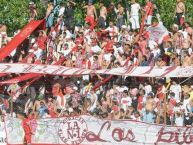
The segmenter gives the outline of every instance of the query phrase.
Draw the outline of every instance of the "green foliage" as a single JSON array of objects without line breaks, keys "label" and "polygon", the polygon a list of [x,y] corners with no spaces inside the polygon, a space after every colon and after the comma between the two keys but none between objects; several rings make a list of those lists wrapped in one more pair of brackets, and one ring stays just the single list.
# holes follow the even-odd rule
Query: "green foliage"
[{"label": "green foliage", "polygon": [[[0,0],[0,21],[6,24],[8,28],[8,33],[9,35],[13,35],[13,34],[17,29],[21,29],[22,28],[27,24],[29,16],[28,9],[29,4],[29,0]],[[37,2],[37,3],[39,18],[41,18],[43,17],[45,13],[45,9],[40,2]]]},{"label": "green foliage", "polygon": [[[176,0],[156,0],[156,4],[159,10],[159,12],[161,16],[161,18],[164,23],[168,28],[171,27],[172,24],[175,23],[175,19],[174,18],[175,14]],[[186,21],[190,22],[192,25],[193,19],[193,5],[192,0],[185,0],[186,9],[186,13],[185,17]]]},{"label": "green foliage", "polygon": [[[28,20],[28,5],[30,0],[0,0],[0,21],[5,23],[8,27],[8,35],[12,35],[14,31],[22,27],[27,24]],[[176,0],[154,0],[157,5],[161,18],[164,23],[168,28],[175,22],[174,19],[174,13],[176,2]],[[86,5],[88,0],[74,0],[77,4],[75,8],[75,21],[80,23],[84,23],[85,11],[82,7]],[[193,22],[193,5],[192,0],[187,0],[185,1],[186,7],[186,20],[191,23]],[[47,6],[40,2],[43,0],[35,0],[38,10],[38,17],[39,19],[43,18],[45,14],[46,7]],[[105,6],[110,6],[108,5],[112,2],[117,3],[120,1],[125,5],[125,3],[129,3],[131,1],[129,0],[102,0],[105,4]],[[115,20],[115,15],[109,15],[108,21],[109,20]],[[144,6],[145,0],[138,0],[139,3],[143,6]],[[99,1],[98,0],[94,0],[94,2],[97,8],[98,8],[99,4],[98,6]],[[58,1],[58,3],[62,1],[66,2],[66,0],[56,0]]]}]

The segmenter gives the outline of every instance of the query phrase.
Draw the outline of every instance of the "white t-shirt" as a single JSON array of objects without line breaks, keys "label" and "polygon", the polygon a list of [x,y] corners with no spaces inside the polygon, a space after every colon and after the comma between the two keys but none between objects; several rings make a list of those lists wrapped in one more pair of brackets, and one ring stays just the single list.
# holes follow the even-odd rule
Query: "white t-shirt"
[{"label": "white t-shirt", "polygon": [[121,101],[122,108],[126,111],[127,106],[131,106],[132,105],[132,101],[131,97],[126,97],[128,98],[122,98]]},{"label": "white t-shirt", "polygon": [[91,47],[91,51],[95,53],[97,53],[101,51],[101,49],[98,45],[94,45],[96,46]]},{"label": "white t-shirt", "polygon": [[151,91],[152,93],[152,86],[150,85],[146,85],[145,87],[144,85],[145,95],[146,97]]},{"label": "white t-shirt", "polygon": [[154,58],[159,56],[157,55],[160,55],[161,52],[160,49],[154,49],[152,52],[154,56]]},{"label": "white t-shirt", "polygon": [[131,6],[131,16],[139,16],[140,5],[137,3],[133,4]]},{"label": "white t-shirt", "polygon": [[116,36],[118,33],[118,28],[115,26],[111,27],[109,27],[104,31],[108,31],[110,36],[113,37],[111,36]]},{"label": "white t-shirt", "polygon": [[62,98],[59,96],[57,96],[57,100],[56,98],[58,106],[57,107],[61,109],[64,109],[65,108],[66,100],[66,96],[63,96],[63,100],[64,102],[63,103],[65,104],[62,104]]},{"label": "white t-shirt", "polygon": [[177,84],[175,85],[171,85],[170,89],[171,93],[172,91],[175,95],[176,102],[178,100],[180,100],[180,94],[182,91],[181,86]]},{"label": "white t-shirt", "polygon": [[43,52],[43,50],[39,48],[35,51],[34,50],[34,54],[37,58],[38,59],[42,56]]},{"label": "white t-shirt", "polygon": [[108,54],[104,54],[103,58],[104,56],[104,60],[109,61],[111,60],[111,55],[113,54],[110,53],[106,53]]},{"label": "white t-shirt", "polygon": [[114,55],[117,56],[120,54],[118,53],[122,53],[123,55],[124,51],[122,47],[119,47],[113,46],[114,51]]},{"label": "white t-shirt", "polygon": [[175,122],[176,126],[183,126],[183,117],[179,116],[181,117],[176,117]]},{"label": "white t-shirt", "polygon": [[71,51],[71,49],[65,49],[67,50],[62,50],[61,53],[63,53],[64,56],[67,56]]},{"label": "white t-shirt", "polygon": [[72,37],[72,33],[68,30],[64,31],[66,32],[66,39],[70,39]]}]

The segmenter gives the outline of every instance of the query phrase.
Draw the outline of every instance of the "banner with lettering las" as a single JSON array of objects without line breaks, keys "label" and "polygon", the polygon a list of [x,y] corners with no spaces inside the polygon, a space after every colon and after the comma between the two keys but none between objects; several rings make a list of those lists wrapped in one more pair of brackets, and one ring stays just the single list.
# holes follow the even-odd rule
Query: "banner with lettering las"
[{"label": "banner with lettering las", "polygon": [[[128,120],[106,120],[98,119],[91,116],[84,115],[80,116],[63,118],[32,120],[30,123],[33,131],[32,144],[35,145],[58,145],[62,144],[69,145],[75,144],[86,145],[162,145],[169,145],[180,144],[178,145],[187,144],[193,144],[193,128],[189,127],[172,127],[168,126],[166,127],[159,125],[150,124]],[[17,145],[23,144],[23,138],[24,134],[23,130],[21,126],[21,120],[8,118],[6,120],[6,130],[7,134],[8,144]]]}]

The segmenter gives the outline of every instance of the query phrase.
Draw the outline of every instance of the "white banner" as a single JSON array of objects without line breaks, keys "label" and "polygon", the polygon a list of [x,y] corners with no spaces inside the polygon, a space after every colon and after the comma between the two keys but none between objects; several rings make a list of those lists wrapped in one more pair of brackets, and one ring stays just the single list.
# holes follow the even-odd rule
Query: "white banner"
[{"label": "white banner", "polygon": [[[82,116],[70,117],[66,118],[44,119],[33,121],[31,126],[33,131],[32,142],[33,145],[39,144],[40,145],[58,145],[62,144],[69,145],[75,144],[86,145],[162,145],[172,145],[177,144],[182,145],[193,144],[193,127],[166,127],[159,125],[150,124],[128,120],[102,120],[90,116],[84,115]],[[16,119],[6,118],[6,127],[8,142],[8,144],[18,145],[23,144],[23,138],[24,134],[23,130],[21,126],[21,121]]]},{"label": "white banner", "polygon": [[6,145],[6,136],[5,127],[5,123],[0,121],[0,145]]},{"label": "white banner", "polygon": [[189,77],[193,75],[193,66],[185,67],[170,67],[168,66],[160,68],[156,67],[149,67],[151,66],[145,67],[137,67],[133,66],[117,68],[98,70],[93,70],[77,68],[72,68],[56,65],[47,65],[27,64],[13,64],[7,63],[9,64],[0,63],[0,73],[32,73],[41,74],[60,75],[68,76],[82,75],[96,73],[100,74],[119,75],[129,76],[144,77]]}]

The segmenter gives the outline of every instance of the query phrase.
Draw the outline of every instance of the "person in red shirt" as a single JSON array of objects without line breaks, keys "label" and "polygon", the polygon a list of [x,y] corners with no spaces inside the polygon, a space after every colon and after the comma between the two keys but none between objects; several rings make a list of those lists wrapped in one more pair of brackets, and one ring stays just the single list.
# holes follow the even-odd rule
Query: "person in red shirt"
[{"label": "person in red shirt", "polygon": [[149,0],[144,0],[146,1],[146,5],[145,5],[144,9],[146,16],[145,14],[146,20],[146,25],[151,25],[152,21],[153,9],[153,3]]},{"label": "person in red shirt", "polygon": [[159,101],[164,101],[164,100],[166,93],[166,87],[165,87],[163,82],[162,81],[161,79],[158,83],[157,94],[157,98],[158,96]]},{"label": "person in red shirt", "polygon": [[143,100],[145,92],[144,90],[140,90],[138,98],[138,107],[137,105],[138,111],[142,111],[143,107]]},{"label": "person in red shirt", "polygon": [[42,29],[39,33],[39,35],[37,39],[37,43],[39,48],[43,50],[47,49],[46,48],[46,42],[47,38],[46,34]]},{"label": "person in red shirt", "polygon": [[18,113],[17,115],[19,119],[20,118],[22,121],[22,125],[24,132],[25,136],[24,134],[24,144],[27,145],[31,145],[32,135],[32,131],[30,125],[30,118],[26,118],[28,117],[26,115],[22,113]]}]

